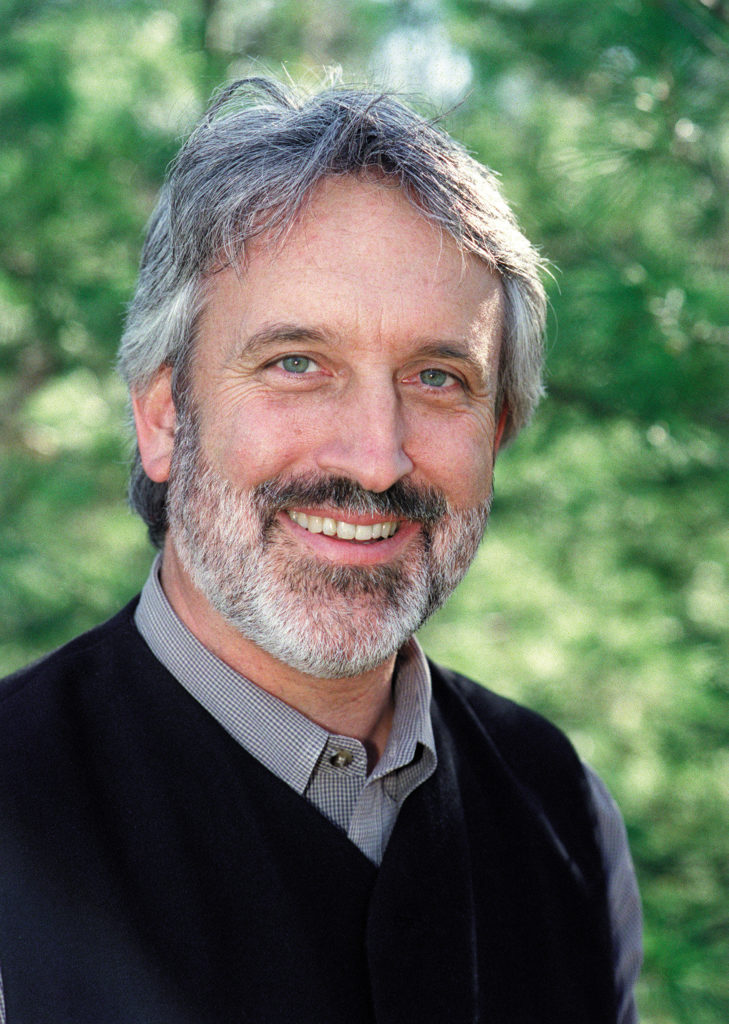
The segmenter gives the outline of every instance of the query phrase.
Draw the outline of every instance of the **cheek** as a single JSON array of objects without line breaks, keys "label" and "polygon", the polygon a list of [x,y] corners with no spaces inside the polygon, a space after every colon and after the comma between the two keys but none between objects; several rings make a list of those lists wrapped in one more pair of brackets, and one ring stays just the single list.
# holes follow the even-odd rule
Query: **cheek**
[{"label": "cheek", "polygon": [[452,507],[456,509],[474,508],[488,499],[491,493],[493,473],[493,441],[486,431],[466,429],[462,421],[454,424],[442,423],[436,426],[431,423],[428,432],[420,432],[415,447],[408,453],[414,463],[417,475],[427,482],[443,491]]},{"label": "cheek", "polygon": [[[433,479],[433,483],[444,491],[452,507],[457,510],[470,509],[479,506],[489,498],[491,493],[493,474],[492,460],[484,452],[468,453],[462,451],[459,457],[453,457],[441,463],[440,482]],[[436,466],[433,471],[433,475],[439,471]]]},{"label": "cheek", "polygon": [[210,460],[229,481],[240,487],[253,486],[281,473],[302,467],[315,444],[314,432],[308,422],[302,422],[302,417],[293,415],[290,410],[252,405],[225,411],[224,415],[212,418],[207,440],[203,437]]}]

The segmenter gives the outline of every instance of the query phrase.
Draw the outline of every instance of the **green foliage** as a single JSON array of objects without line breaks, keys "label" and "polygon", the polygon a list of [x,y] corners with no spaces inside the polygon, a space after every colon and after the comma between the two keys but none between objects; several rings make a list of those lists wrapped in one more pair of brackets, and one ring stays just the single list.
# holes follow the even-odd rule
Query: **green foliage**
[{"label": "green foliage", "polygon": [[729,530],[729,317],[727,313],[729,233],[729,9],[723,0],[622,0],[610,5],[579,0],[308,0],[77,2],[6,2],[0,39],[0,216],[0,670],[9,671],[105,617],[138,589],[151,558],[142,527],[125,508],[124,394],[111,369],[125,305],[132,290],[143,229],[168,161],[216,85],[241,72],[285,64],[293,78],[311,80],[321,64],[342,62],[355,81],[373,66],[393,85],[428,93],[437,106],[467,93],[447,122],[480,158],[500,171],[524,227],[551,259],[548,399],[530,430],[499,458],[493,521],[477,563],[453,601],[422,632],[426,645],[438,658],[541,710],[564,726],[609,783],[626,816],[642,888],[646,919],[646,964],[640,997],[644,1021],[718,1024],[729,1016]]}]

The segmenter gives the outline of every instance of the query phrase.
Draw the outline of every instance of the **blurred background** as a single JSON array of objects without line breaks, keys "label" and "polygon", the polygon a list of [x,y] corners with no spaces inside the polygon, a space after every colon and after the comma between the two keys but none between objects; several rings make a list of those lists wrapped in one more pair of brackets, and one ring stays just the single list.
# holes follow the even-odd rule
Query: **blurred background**
[{"label": "blurred background", "polygon": [[497,170],[525,231],[551,260],[547,397],[532,427],[498,459],[494,510],[488,537],[465,585],[421,636],[430,654],[557,720],[606,779],[625,813],[642,889],[646,921],[646,963],[640,990],[641,1018],[650,1024],[718,1024],[729,1020],[729,479],[729,2],[725,0],[223,0],[0,2],[0,672],[9,672],[108,616],[141,587],[151,558],[144,530],[125,507],[125,395],[113,372],[115,347],[134,282],[143,230],[168,163],[215,87],[242,73],[266,69],[314,84],[323,65],[342,64],[349,82],[369,78],[408,93],[425,112],[449,111],[445,124],[484,162]]}]

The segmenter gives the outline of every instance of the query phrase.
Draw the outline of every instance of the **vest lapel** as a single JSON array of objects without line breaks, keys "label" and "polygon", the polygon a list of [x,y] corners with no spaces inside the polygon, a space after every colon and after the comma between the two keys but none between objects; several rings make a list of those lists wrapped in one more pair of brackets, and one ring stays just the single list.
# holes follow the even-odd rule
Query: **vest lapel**
[{"label": "vest lapel", "polygon": [[371,902],[367,939],[375,1011],[378,1024],[401,1024],[405,1021],[417,1021],[421,1024],[468,1024],[477,1020],[478,968],[477,970],[471,856],[464,823],[465,817],[449,744],[444,739],[438,743],[439,764],[434,776],[407,798],[385,853]]},{"label": "vest lapel", "polygon": [[[612,965],[602,940],[603,906],[581,866],[575,862],[534,791],[517,777],[490,735],[487,723],[454,696],[434,703],[432,711],[439,764],[435,774],[406,800],[391,838],[372,897],[367,938],[377,1024],[402,1024],[403,1020],[425,1024],[594,1024],[615,1019],[612,1007]],[[563,798],[578,823],[585,812],[583,800],[578,805],[573,781]],[[550,771],[548,755],[541,770]]]}]

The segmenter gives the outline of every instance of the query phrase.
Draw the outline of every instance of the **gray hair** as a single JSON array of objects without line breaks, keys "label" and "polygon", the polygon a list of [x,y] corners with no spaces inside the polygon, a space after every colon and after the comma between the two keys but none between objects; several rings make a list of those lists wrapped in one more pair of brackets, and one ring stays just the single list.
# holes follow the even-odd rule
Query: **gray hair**
[{"label": "gray hair", "polygon": [[[508,406],[504,440],[510,439],[527,423],[543,392],[541,379],[546,302],[540,275],[544,263],[521,231],[492,174],[438,126],[416,113],[390,94],[333,86],[311,96],[261,76],[232,83],[220,92],[173,162],[149,227],[142,255],[137,289],[128,313],[119,351],[119,369],[132,393],[143,393],[163,366],[172,367],[175,405],[183,409],[188,393],[189,362],[208,275],[243,258],[246,240],[267,230],[282,239],[318,182],[326,177],[376,171],[397,184],[418,210],[448,233],[463,252],[475,255],[500,277],[504,294],[504,330],[499,371],[498,404]],[[166,530],[166,483],[155,483],[145,475],[137,447],[132,468],[129,495],[131,505],[147,523],[152,541],[161,546]]]}]

